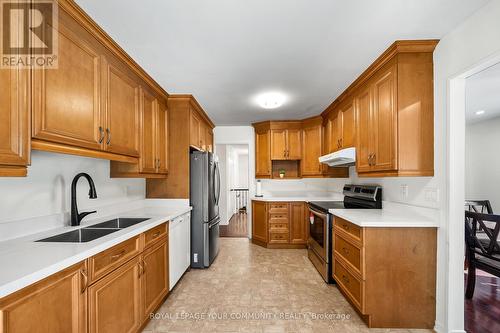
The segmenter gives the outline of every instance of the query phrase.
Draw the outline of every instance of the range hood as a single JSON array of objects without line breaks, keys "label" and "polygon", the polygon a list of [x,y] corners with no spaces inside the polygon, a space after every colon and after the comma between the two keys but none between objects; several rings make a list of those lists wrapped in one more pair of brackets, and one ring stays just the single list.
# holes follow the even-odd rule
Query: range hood
[{"label": "range hood", "polygon": [[319,157],[319,162],[326,164],[332,167],[342,167],[351,166],[355,165],[356,155],[355,148],[346,148],[330,154]]}]

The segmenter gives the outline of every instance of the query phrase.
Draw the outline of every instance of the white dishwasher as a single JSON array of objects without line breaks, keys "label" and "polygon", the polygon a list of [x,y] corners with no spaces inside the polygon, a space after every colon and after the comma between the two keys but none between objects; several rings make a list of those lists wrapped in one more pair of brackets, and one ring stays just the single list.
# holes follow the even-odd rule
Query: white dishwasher
[{"label": "white dishwasher", "polygon": [[170,290],[172,290],[181,277],[190,265],[190,255],[191,251],[190,238],[190,229],[191,225],[190,218],[190,213],[185,214],[173,219],[169,223],[169,280]]}]

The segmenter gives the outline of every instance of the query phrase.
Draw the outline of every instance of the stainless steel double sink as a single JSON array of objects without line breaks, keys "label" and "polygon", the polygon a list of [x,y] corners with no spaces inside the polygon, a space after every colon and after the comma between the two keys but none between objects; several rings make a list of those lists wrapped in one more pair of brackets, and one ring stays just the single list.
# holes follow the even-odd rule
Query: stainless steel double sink
[{"label": "stainless steel double sink", "polygon": [[117,218],[79,229],[35,241],[38,242],[58,242],[79,243],[83,243],[91,241],[107,235],[120,230],[148,220],[150,218]]}]

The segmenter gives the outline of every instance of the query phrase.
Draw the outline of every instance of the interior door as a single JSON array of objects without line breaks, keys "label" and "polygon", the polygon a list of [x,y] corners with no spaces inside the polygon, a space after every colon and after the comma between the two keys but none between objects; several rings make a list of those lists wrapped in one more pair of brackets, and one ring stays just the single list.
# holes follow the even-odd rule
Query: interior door
[{"label": "interior door", "polygon": [[58,39],[59,46],[58,61],[58,69],[33,69],[32,76],[34,89],[32,90],[33,122],[32,136],[37,139],[97,150],[101,149],[104,133],[104,128],[101,117],[100,92],[101,86],[101,69],[102,59],[98,48],[99,42],[80,26],[64,11],[60,9],[59,16]]},{"label": "interior door", "polygon": [[372,153],[373,140],[371,131],[372,95],[370,87],[368,86],[355,97],[355,107],[357,123],[357,142],[358,144],[356,148],[356,167],[358,172],[366,172],[371,170],[370,156]]},{"label": "interior door", "polygon": [[140,87],[137,79],[129,75],[126,71],[122,69],[122,65],[118,64],[118,60],[113,60],[113,62],[109,62],[106,67],[107,96],[106,101],[106,150],[114,153],[138,157],[139,155],[139,149],[140,95]]},{"label": "interior door", "polygon": [[156,106],[157,108],[155,97],[146,90],[141,89],[142,111],[142,123],[141,154],[140,158],[141,170],[142,173],[156,173],[157,160],[156,151],[157,136],[156,129],[157,131],[156,120]]},{"label": "interior door", "polygon": [[286,131],[287,135],[287,159],[296,160],[300,160],[302,155],[302,148],[301,150],[302,144],[301,140],[302,130],[300,129],[289,129]]},{"label": "interior door", "polygon": [[274,160],[283,160],[287,158],[287,145],[286,140],[287,142],[287,137],[286,130],[271,130],[271,159]]},{"label": "interior door", "polygon": [[373,169],[379,171],[386,171],[397,170],[397,122],[396,99],[396,66],[394,65],[387,69],[383,75],[374,82],[374,95],[373,116],[372,123],[374,135],[373,163]]}]

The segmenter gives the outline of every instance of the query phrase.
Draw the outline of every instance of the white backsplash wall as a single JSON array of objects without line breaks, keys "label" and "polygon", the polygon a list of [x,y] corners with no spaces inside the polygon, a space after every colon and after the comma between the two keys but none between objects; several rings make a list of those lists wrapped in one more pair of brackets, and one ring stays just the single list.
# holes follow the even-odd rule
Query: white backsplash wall
[{"label": "white backsplash wall", "polygon": [[96,188],[98,198],[93,200],[88,199],[89,186],[85,179],[81,178],[77,186],[78,207],[80,211],[93,210],[93,208],[145,198],[145,179],[110,179],[109,161],[105,160],[36,151],[32,151],[32,164],[28,169],[28,178],[0,178],[0,223],[16,220],[70,212],[71,198],[71,183],[74,176],[81,172],[86,172],[93,178]]},{"label": "white backsplash wall", "polygon": [[261,179],[262,189],[264,195],[272,193],[279,195],[282,191],[284,196],[291,192],[314,192],[318,193],[327,192],[341,192],[344,184],[350,180],[348,179],[317,178],[302,178],[304,179],[282,180]]}]

